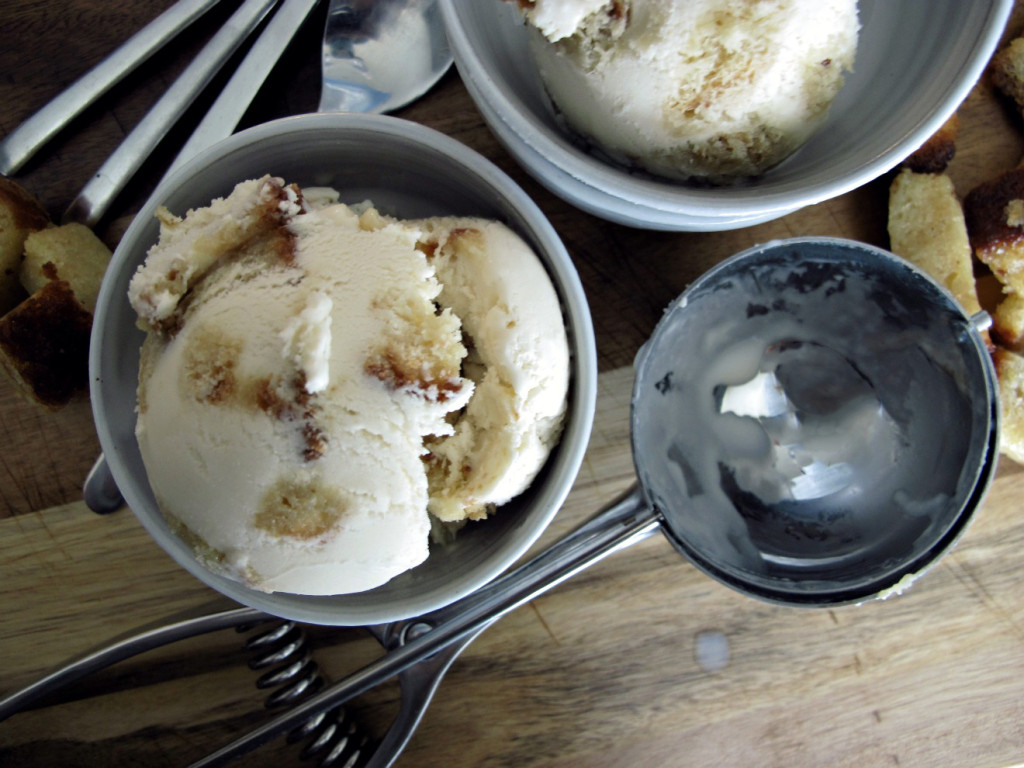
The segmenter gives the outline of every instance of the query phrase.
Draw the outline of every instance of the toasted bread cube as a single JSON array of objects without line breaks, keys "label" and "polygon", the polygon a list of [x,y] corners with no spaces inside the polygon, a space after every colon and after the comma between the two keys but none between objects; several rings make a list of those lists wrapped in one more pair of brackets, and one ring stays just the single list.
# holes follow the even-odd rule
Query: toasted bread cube
[{"label": "toasted bread cube", "polygon": [[20,278],[23,285],[30,294],[37,292],[49,282],[56,280],[66,281],[84,308],[90,312],[94,311],[99,288],[111,257],[111,250],[87,227],[78,223],[70,223],[62,226],[49,228],[30,234],[24,243],[25,255],[21,268]]},{"label": "toasted bread cube", "polygon": [[944,172],[955,155],[959,121],[958,114],[954,113],[922,146],[904,160],[903,166],[917,173],[940,173]]},{"label": "toasted bread cube", "polygon": [[993,82],[996,87],[1015,102],[1018,107],[1024,109],[1024,38],[1016,38],[994,55],[990,63],[990,70]]},{"label": "toasted bread cube", "polygon": [[49,408],[56,409],[66,404],[79,391],[85,389],[88,379],[88,354],[92,317],[81,305],[66,281],[52,281],[0,318],[0,362],[19,388],[28,398]]},{"label": "toasted bread cube", "polygon": [[50,218],[40,202],[26,190],[6,177],[0,176],[0,316],[8,311],[25,298],[26,294],[19,281],[19,270],[23,259],[24,243],[29,234],[50,225]]},{"label": "toasted bread cube", "polygon": [[992,312],[993,319],[992,332],[1000,344],[1018,351],[1024,350],[1024,295],[1011,293],[1004,296]]},{"label": "toasted bread cube", "polygon": [[993,358],[1000,387],[1001,423],[1000,448],[1002,453],[1017,462],[1024,464],[1024,357],[1014,352],[997,347],[993,354]]},{"label": "toasted bread cube", "polygon": [[1005,172],[994,179],[979,184],[965,196],[963,206],[970,242],[976,257],[990,268],[994,274],[1009,292],[1024,294],[1024,167],[1016,167]]},{"label": "toasted bread cube", "polygon": [[891,251],[919,267],[945,286],[969,315],[981,311],[974,278],[972,253],[963,211],[951,181],[946,175],[917,173],[905,168],[895,178],[890,188],[888,227]]}]

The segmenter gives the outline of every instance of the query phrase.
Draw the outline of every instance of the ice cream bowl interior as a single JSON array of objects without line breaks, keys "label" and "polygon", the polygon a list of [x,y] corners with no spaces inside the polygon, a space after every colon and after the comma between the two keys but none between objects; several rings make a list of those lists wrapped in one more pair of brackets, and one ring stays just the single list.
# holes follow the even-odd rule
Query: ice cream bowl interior
[{"label": "ice cream bowl interior", "polygon": [[882,250],[852,241],[824,237],[769,242],[729,258],[694,282],[668,309],[640,356],[633,397],[632,438],[639,483],[673,545],[704,572],[745,594],[779,603],[816,606],[858,602],[903,590],[956,542],[982,502],[998,463],[999,402],[994,370],[981,332],[986,316],[968,317],[943,287],[910,264]]},{"label": "ice cream bowl interior", "polygon": [[[95,421],[104,455],[124,500],[155,540],[179,564],[203,582],[240,603],[282,617],[310,623],[353,626],[376,624],[419,615],[447,604],[481,587],[521,557],[549,524],[573,484],[590,435],[596,395],[596,354],[589,310],[577,274],[557,234],[529,197],[486,159],[455,140],[420,125],[388,116],[319,114],[285,118],[240,132],[188,162],[162,182],[121,239],[102,287],[95,316],[90,358],[91,393]],[[486,520],[464,527],[450,544],[434,547],[425,563],[370,591],[346,595],[312,596],[257,591],[207,569],[196,559],[191,548],[173,533],[156,504],[134,434],[140,346],[144,338],[127,298],[128,282],[158,236],[157,207],[162,204],[178,216],[230,193],[236,183],[270,173],[301,186],[329,186],[339,190],[341,203],[372,201],[381,212],[408,219],[438,215],[477,216],[500,220],[514,230],[537,252],[559,295],[571,353],[568,410],[562,437],[529,489]]]},{"label": "ice cream bowl interior", "polygon": [[787,159],[758,177],[730,186],[707,187],[663,180],[613,164],[563,129],[528,50],[532,31],[522,23],[516,3],[505,0],[439,0],[458,70],[493,132],[527,172],[561,198],[594,215],[629,226],[670,231],[712,231],[738,228],[766,221],[850,191],[885,173],[915,150],[950,117],[970,91],[997,45],[1013,4],[1008,0],[917,2],[913,0],[858,0],[860,30],[854,70],[848,73],[826,121],[810,140]]}]

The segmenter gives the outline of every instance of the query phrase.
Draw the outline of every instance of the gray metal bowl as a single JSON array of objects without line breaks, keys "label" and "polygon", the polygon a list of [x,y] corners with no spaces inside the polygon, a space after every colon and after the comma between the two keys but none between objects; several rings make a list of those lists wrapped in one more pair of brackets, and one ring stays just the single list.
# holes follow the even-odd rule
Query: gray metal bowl
[{"label": "gray metal bowl", "polygon": [[786,604],[826,605],[858,601],[902,589],[956,542],[982,501],[998,464],[999,398],[993,365],[977,325],[986,318],[969,318],[943,287],[909,263],[876,247],[835,238],[800,238],[767,243],[732,257],[699,278],[668,310],[643,351],[634,388],[632,423],[633,449],[639,480],[648,504],[661,514],[669,540],[700,569],[744,593]]},{"label": "gray metal bowl", "polygon": [[[522,556],[550,522],[573,484],[589,438],[596,400],[596,353],[591,319],[579,278],[556,232],[530,198],[496,167],[462,144],[428,128],[391,117],[349,114],[318,114],[287,118],[258,126],[235,135],[191,160],[162,183],[129,227],[115,253],[100,292],[94,322],[90,358],[92,404],[101,446],[120,492],[149,533],[181,565],[205,583],[241,603],[283,617],[311,623],[338,625],[368,625],[418,615],[446,604],[482,586]],[[129,280],[159,234],[154,212],[160,204],[179,214],[229,193],[237,182],[270,173],[304,186],[328,185],[340,190],[342,202],[373,201],[383,212],[403,217],[470,215],[499,219],[523,236],[541,257],[561,298],[572,356],[569,414],[563,437],[531,489],[485,522],[465,528],[450,547],[434,547],[426,563],[376,589],[358,594],[324,597],[261,593],[214,574],[198,563],[188,546],[171,533],[154,500],[134,435],[139,349],[143,338],[126,297]]]},{"label": "gray metal bowl", "polygon": [[859,0],[861,28],[855,71],[849,74],[824,127],[798,152],[757,179],[741,185],[716,188],[698,188],[631,173],[603,161],[573,141],[559,125],[529,54],[528,31],[519,19],[516,4],[500,0],[439,0],[458,70],[488,125],[523,168],[557,195],[589,213],[630,226],[660,230],[707,231],[732,229],[760,223],[845,193],[885,173],[922,144],[954,112],[972,88],[995,49],[1012,7],[1012,0]]}]

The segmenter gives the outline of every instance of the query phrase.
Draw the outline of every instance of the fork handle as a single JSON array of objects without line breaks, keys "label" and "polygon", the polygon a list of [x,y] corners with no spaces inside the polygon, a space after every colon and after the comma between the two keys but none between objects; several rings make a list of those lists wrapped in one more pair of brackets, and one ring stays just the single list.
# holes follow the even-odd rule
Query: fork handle
[{"label": "fork handle", "polygon": [[0,144],[0,173],[8,175],[17,171],[48,141],[82,111],[115,84],[221,0],[179,0],[176,4],[162,13],[9,134]]}]

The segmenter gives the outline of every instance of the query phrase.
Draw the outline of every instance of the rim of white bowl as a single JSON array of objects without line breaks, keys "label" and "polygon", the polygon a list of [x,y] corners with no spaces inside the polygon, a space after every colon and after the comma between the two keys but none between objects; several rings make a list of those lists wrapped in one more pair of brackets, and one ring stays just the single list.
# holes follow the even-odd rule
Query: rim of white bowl
[{"label": "rim of white bowl", "polygon": [[573,145],[567,137],[542,130],[531,117],[532,113],[514,94],[499,87],[489,68],[479,55],[460,19],[456,0],[439,0],[449,40],[461,76],[475,81],[478,98],[485,99],[507,125],[513,137],[530,148],[534,156],[563,171],[573,182],[593,193],[592,207],[599,207],[600,215],[613,214],[623,200],[642,210],[680,216],[710,226],[718,219],[734,221],[765,214],[767,220],[846,193],[878,177],[897,165],[940,128],[956,110],[980,77],[1000,39],[1013,6],[1012,0],[992,0],[985,20],[956,76],[950,80],[943,99],[911,129],[856,169],[838,178],[812,183],[795,195],[793,191],[772,191],[759,186],[720,188],[728,194],[705,189],[697,190],[645,179],[603,163]]}]

